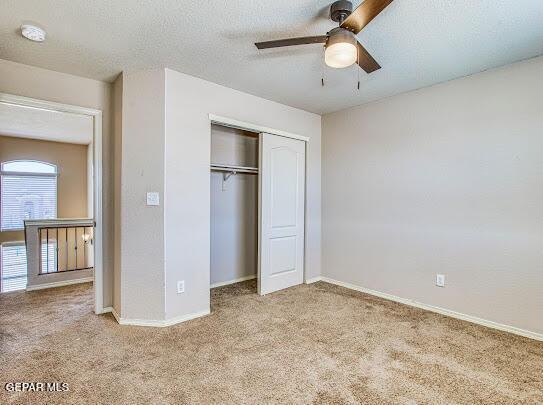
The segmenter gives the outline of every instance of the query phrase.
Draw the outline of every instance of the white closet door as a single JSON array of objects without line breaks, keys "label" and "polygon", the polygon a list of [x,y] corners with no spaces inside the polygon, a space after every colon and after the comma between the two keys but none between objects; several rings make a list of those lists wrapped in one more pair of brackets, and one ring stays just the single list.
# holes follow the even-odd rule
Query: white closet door
[{"label": "white closet door", "polygon": [[305,142],[275,135],[262,133],[260,137],[259,200],[259,264],[258,293],[262,295],[303,283],[304,259],[305,169]]}]

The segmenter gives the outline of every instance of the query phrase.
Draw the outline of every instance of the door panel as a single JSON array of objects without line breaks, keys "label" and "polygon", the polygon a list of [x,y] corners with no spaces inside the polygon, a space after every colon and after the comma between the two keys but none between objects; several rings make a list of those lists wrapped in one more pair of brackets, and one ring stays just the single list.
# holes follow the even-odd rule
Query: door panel
[{"label": "door panel", "polygon": [[260,140],[259,199],[259,216],[260,220],[259,235],[259,266],[258,289],[261,295],[303,283],[304,257],[305,156],[305,142],[275,135],[261,133]]},{"label": "door panel", "polygon": [[285,227],[291,227],[296,226],[296,222],[297,206],[296,202],[298,186],[298,178],[297,173],[299,156],[294,150],[284,147],[273,148],[270,152],[271,164],[270,170],[271,180],[271,198],[272,202],[271,213],[271,226],[275,229]]},{"label": "door panel", "polygon": [[281,237],[270,239],[270,274],[273,275],[294,271],[296,270],[296,236],[288,236],[286,237]]}]

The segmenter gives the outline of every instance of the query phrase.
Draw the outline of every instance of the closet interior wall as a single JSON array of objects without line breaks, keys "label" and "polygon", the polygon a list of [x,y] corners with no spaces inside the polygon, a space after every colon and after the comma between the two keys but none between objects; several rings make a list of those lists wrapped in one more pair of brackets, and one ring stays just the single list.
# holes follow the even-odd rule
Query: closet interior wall
[{"label": "closet interior wall", "polygon": [[[227,172],[221,172],[211,170],[211,248],[210,281],[212,287],[218,284],[225,284],[257,276],[258,242],[257,228],[258,222],[258,175],[240,173],[233,175]],[[246,131],[226,127],[214,124],[211,129],[211,164],[251,167],[258,167],[259,152],[258,147],[258,134]]]}]

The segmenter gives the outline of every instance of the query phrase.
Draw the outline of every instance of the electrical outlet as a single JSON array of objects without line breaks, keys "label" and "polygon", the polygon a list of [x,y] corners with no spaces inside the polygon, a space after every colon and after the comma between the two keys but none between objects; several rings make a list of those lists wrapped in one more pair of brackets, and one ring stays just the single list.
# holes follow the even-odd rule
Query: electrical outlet
[{"label": "electrical outlet", "polygon": [[179,294],[184,293],[185,289],[184,282],[184,280],[180,281],[177,281],[177,293]]},{"label": "electrical outlet", "polygon": [[440,287],[444,287],[445,285],[445,275],[441,274],[437,274],[436,277],[436,286]]}]

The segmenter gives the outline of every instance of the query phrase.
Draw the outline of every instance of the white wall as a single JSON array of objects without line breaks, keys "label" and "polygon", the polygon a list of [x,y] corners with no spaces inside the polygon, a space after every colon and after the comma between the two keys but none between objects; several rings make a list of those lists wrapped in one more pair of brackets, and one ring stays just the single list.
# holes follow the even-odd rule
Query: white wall
[{"label": "white wall", "polygon": [[[538,333],[543,333],[543,210],[543,57],[531,60],[324,116],[323,121],[323,275],[341,281]],[[436,273],[446,274],[446,288],[434,287]]]},{"label": "white wall", "polygon": [[118,315],[122,313],[121,302],[121,273],[122,269],[121,262],[121,189],[122,143],[122,135],[123,95],[123,74],[121,73],[114,82],[112,87],[112,101],[114,114],[112,119],[113,125],[113,131],[115,135],[112,147],[114,159],[113,171],[114,209],[114,228],[113,249],[114,253],[113,274],[113,308]]},{"label": "white wall", "polygon": [[[210,126],[209,113],[311,137],[307,151],[307,208],[306,269],[310,278],[320,275],[320,144],[321,122],[320,116],[273,102],[167,69],[166,71],[165,214],[166,315],[168,319],[209,311],[210,259]],[[176,280],[185,280],[185,294],[176,294]]]},{"label": "white wall", "polygon": [[[123,94],[122,117],[122,134],[120,178],[120,208],[121,220],[120,224],[121,236],[118,242],[120,248],[121,318],[148,320],[164,320],[164,314],[164,124],[164,69],[159,69],[123,75],[122,90]],[[159,192],[161,201],[160,206],[146,206],[146,193],[151,191]]]},{"label": "white wall", "polygon": [[[250,174],[240,174],[231,176],[223,182],[223,172],[211,172],[211,257],[210,272],[211,284],[226,282],[249,276],[256,276],[257,270],[257,256],[258,189],[258,176]],[[221,164],[250,167],[258,167],[258,135],[246,133],[240,130],[213,125],[211,135],[211,162]]]}]

